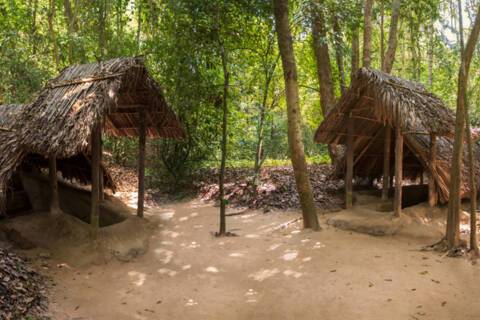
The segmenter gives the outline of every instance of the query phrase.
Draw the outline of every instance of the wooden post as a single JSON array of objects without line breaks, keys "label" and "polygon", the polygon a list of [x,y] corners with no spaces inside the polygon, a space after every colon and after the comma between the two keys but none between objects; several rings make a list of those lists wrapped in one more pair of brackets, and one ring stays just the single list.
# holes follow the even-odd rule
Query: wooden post
[{"label": "wooden post", "polygon": [[428,198],[429,206],[433,207],[437,204],[438,198],[434,176],[434,173],[436,165],[436,135],[432,133],[431,135],[430,133],[430,144],[429,165],[428,190],[429,190],[428,194]]},{"label": "wooden post", "polygon": [[402,196],[403,168],[403,135],[401,131],[401,127],[398,123],[395,129],[396,129],[396,136],[395,159],[395,186],[394,209],[394,215],[397,217],[401,216]]},{"label": "wooden post", "polygon": [[49,179],[51,196],[50,203],[50,213],[52,214],[56,214],[60,213],[59,192],[58,192],[57,169],[57,165],[56,158],[53,154],[49,158]]},{"label": "wooden post", "polygon": [[101,151],[99,155],[99,200],[101,203],[104,199],[104,174],[103,169],[101,165],[103,160],[103,142],[101,137],[100,140],[100,149]]},{"label": "wooden post", "polygon": [[138,195],[137,214],[140,218],[144,216],[144,206],[145,184],[145,160],[146,138],[146,118],[145,111],[143,107],[139,113],[140,124],[139,131],[139,146],[138,169]]},{"label": "wooden post", "polygon": [[97,238],[99,226],[99,213],[100,209],[99,207],[100,201],[99,196],[100,174],[100,155],[102,151],[101,144],[101,127],[99,123],[97,123],[92,130],[91,139],[92,172],[91,183],[92,181],[91,200],[91,214],[90,218],[91,230],[91,234],[93,239]]},{"label": "wooden post", "polygon": [[353,176],[354,154],[354,140],[353,142],[354,134],[354,127],[353,118],[350,116],[348,120],[347,129],[347,140],[346,163],[345,185],[346,203],[346,208],[349,209],[353,207]]},{"label": "wooden post", "polygon": [[388,195],[390,183],[389,184],[390,174],[390,162],[391,140],[391,127],[387,124],[385,127],[384,151],[383,174],[382,196],[382,200],[386,200],[388,199]]}]

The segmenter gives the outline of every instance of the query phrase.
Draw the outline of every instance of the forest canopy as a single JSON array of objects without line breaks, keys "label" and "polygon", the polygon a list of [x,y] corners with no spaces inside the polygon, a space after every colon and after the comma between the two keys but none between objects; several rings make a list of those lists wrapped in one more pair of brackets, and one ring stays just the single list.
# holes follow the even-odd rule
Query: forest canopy
[{"label": "forest canopy", "polygon": [[[153,141],[149,150],[155,154],[147,172],[158,181],[166,179],[180,181],[198,167],[217,167],[220,160],[223,90],[223,71],[220,46],[228,52],[229,91],[228,142],[227,166],[259,167],[263,164],[288,164],[287,122],[283,80],[271,2],[267,0],[103,0],[92,2],[84,0],[0,0],[0,104],[28,102],[62,69],[70,65],[97,61],[122,56],[143,56],[151,74],[164,89],[168,101],[183,123],[188,137],[183,141]],[[381,69],[386,54],[395,3],[400,3],[398,20],[397,45],[391,73],[402,78],[421,82],[449,106],[455,107],[457,85],[455,80],[460,61],[460,47],[457,5],[451,1],[437,0],[415,1],[411,0],[395,1],[380,0],[372,2],[371,67]],[[334,99],[338,100],[343,90],[350,82],[356,35],[360,38],[359,48],[363,48],[363,2],[358,0],[290,1],[290,17],[297,65],[302,114],[302,128],[307,159],[311,163],[329,162],[327,147],[313,143],[313,133],[323,119],[313,42],[312,9],[323,13],[324,32],[320,34],[319,41],[327,47],[333,84]],[[105,139],[106,146],[118,161],[134,165],[136,156],[136,140]],[[469,95],[472,126],[478,123],[479,78],[474,76],[480,71],[479,59],[475,54],[472,62]],[[465,34],[469,31],[475,17],[476,1],[466,1],[463,10]]]}]

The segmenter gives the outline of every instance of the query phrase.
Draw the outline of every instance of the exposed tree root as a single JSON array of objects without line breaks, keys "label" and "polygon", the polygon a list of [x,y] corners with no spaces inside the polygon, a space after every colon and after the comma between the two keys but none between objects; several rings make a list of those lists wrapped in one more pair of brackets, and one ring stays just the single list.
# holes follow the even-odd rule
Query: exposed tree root
[{"label": "exposed tree root", "polygon": [[227,232],[222,233],[218,232],[216,232],[215,231],[214,236],[218,238],[219,237],[237,237],[238,235],[232,232],[227,231]]},{"label": "exposed tree root", "polygon": [[423,247],[420,251],[432,251],[445,253],[442,257],[446,256],[451,257],[457,257],[466,256],[468,251],[466,243],[462,241],[460,245],[455,247],[450,248],[447,242],[445,237],[438,242],[428,246]]}]

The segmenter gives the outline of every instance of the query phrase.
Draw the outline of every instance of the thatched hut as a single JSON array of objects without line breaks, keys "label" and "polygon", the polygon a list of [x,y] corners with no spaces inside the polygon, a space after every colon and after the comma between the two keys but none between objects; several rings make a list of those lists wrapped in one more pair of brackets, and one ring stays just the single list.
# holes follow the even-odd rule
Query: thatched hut
[{"label": "thatched hut", "polygon": [[[8,140],[9,147],[1,146],[7,152],[0,155],[0,185],[4,187],[21,158],[29,154],[39,155],[50,159],[49,167],[52,172],[57,173],[57,159],[70,159],[79,155],[87,155],[91,159],[92,209],[92,222],[98,221],[98,205],[103,195],[103,185],[101,176],[101,140],[102,132],[115,137],[139,137],[139,188],[138,215],[143,216],[145,155],[145,138],[182,138],[185,134],[176,116],[167,104],[160,87],[149,74],[141,58],[118,58],[104,62],[74,66],[64,69],[59,76],[52,80],[48,84],[33,102],[23,106],[17,115],[15,123],[4,124],[4,141]],[[51,181],[53,192],[55,188],[55,181]],[[52,180],[56,180],[56,174],[51,174]]]},{"label": "thatched hut", "polygon": [[[449,198],[450,168],[453,146],[454,114],[439,98],[429,92],[420,84],[395,77],[377,70],[362,68],[357,73],[348,91],[328,114],[317,130],[314,140],[319,143],[346,145],[347,149],[343,158],[338,161],[337,172],[345,172],[345,178],[347,207],[352,206],[353,177],[383,180],[382,197],[386,201],[391,183],[395,175],[395,188],[394,209],[397,215],[401,212],[402,185],[404,176],[413,180],[427,172],[429,177],[429,203],[434,206],[438,200],[444,204]],[[464,179],[461,191],[462,197],[467,197],[469,193],[468,182]]]}]

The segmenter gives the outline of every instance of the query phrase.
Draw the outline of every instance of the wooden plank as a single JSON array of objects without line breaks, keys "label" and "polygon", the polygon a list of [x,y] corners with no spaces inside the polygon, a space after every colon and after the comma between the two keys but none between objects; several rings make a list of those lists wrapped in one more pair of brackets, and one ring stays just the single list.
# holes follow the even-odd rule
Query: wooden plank
[{"label": "wooden plank", "polygon": [[353,148],[354,138],[354,120],[350,117],[347,122],[347,126],[348,134],[347,139],[346,162],[345,186],[346,204],[346,208],[349,209],[353,207],[353,172],[354,152]]},{"label": "wooden plank", "polygon": [[49,157],[49,181],[51,197],[50,200],[50,213],[53,214],[59,214],[60,212],[60,207],[58,187],[57,168],[57,164],[56,157],[53,155]]},{"label": "wooden plank", "polygon": [[395,158],[395,186],[394,209],[394,214],[397,218],[401,215],[402,197],[403,169],[403,135],[401,129],[399,125],[396,125],[396,135]]},{"label": "wooden plank", "polygon": [[430,144],[429,161],[428,166],[429,166],[428,189],[429,190],[428,194],[428,198],[429,206],[432,207],[436,206],[438,199],[438,195],[437,193],[435,180],[434,176],[436,168],[436,135],[431,133],[430,138]]},{"label": "wooden plank", "polygon": [[144,208],[145,186],[145,160],[146,138],[146,114],[145,109],[140,109],[139,115],[140,119],[139,136],[139,148],[138,171],[138,197],[137,214],[140,218],[144,216]]},{"label": "wooden plank", "polygon": [[385,134],[384,140],[383,167],[382,196],[382,200],[386,200],[388,199],[388,195],[390,183],[389,181],[390,177],[390,160],[391,154],[390,156],[391,148],[391,133],[392,131],[390,126],[386,125],[384,130]]},{"label": "wooden plank", "polygon": [[99,194],[100,172],[100,155],[102,151],[101,148],[101,128],[100,123],[97,123],[92,130],[91,139],[92,166],[91,175],[92,173],[91,181],[92,185],[91,196],[91,212],[90,217],[91,231],[91,235],[94,240],[98,237],[99,221]]}]

